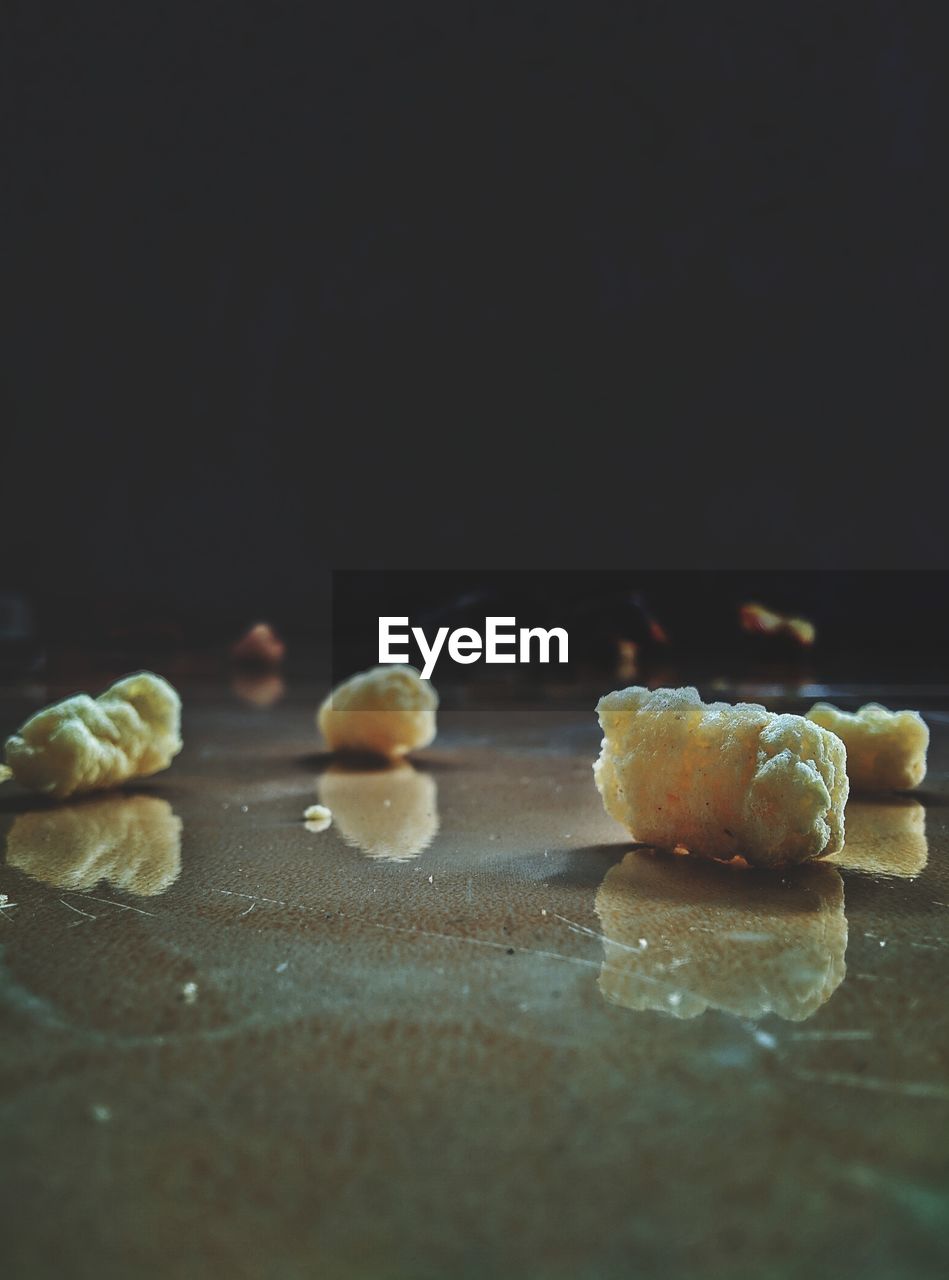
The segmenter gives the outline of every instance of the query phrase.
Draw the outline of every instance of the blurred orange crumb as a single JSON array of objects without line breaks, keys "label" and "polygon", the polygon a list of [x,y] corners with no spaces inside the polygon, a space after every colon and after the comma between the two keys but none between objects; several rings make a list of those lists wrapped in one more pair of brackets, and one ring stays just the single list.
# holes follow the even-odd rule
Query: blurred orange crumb
[{"label": "blurred orange crumb", "polygon": [[786,616],[773,611],[758,603],[746,603],[739,607],[739,619],[742,630],[750,634],[773,635],[786,635],[803,647],[809,647],[814,644],[816,637],[816,629],[813,623],[805,618]]},{"label": "blurred orange crumb", "polygon": [[286,646],[269,624],[262,622],[254,625],[232,646],[231,655],[238,662],[260,666],[273,667],[279,666],[284,657]]}]

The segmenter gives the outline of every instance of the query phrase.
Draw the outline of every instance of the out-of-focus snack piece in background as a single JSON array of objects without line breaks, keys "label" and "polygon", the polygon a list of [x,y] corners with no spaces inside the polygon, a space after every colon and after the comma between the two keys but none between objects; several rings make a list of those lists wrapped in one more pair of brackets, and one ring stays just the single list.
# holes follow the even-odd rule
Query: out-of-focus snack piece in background
[{"label": "out-of-focus snack piece in background", "polygon": [[132,894],[151,897],[164,892],[180,876],[182,822],[165,799],[154,796],[113,794],[17,815],[7,835],[6,863],[34,879],[61,890],[86,891],[103,882]]},{"label": "out-of-focus snack piece in background", "polygon": [[624,680],[634,680],[639,673],[638,666],[638,656],[639,646],[635,641],[620,639],[617,643],[617,657],[616,678]]},{"label": "out-of-focus snack piece in background", "polygon": [[6,743],[7,776],[12,776],[20,785],[59,799],[81,792],[111,788],[133,778],[149,776],[166,768],[181,749],[179,696],[169,683],[150,672],[140,672],[120,679],[96,699],[80,693],[36,712]]},{"label": "out-of-focus snack piece in background", "polygon": [[427,746],[435,739],[438,696],[430,681],[422,680],[416,668],[400,665],[381,665],[352,677],[333,690],[318,710],[318,725],[331,751],[362,753],[398,760],[411,750]]},{"label": "out-of-focus snack piece in background", "polygon": [[845,749],[839,738],[800,716],[773,714],[755,704],[703,703],[694,688],[650,690],[633,687],[601,697],[597,709],[604,736],[594,775],[607,812],[628,829],[635,840],[661,848],[683,848],[693,854],[727,861],[739,855],[755,866],[778,866],[801,862],[836,851],[843,845],[845,804],[848,792]]},{"label": "out-of-focus snack piece in background", "polygon": [[785,636],[801,647],[812,647],[816,639],[816,627],[809,619],[781,614],[758,603],[747,603],[739,606],[739,622],[742,630],[749,634],[769,636]]},{"label": "out-of-focus snack piece in background", "polygon": [[828,859],[836,866],[869,874],[905,878],[917,877],[925,868],[928,860],[928,843],[926,835],[926,812],[924,806],[911,797],[890,795],[850,799],[846,809],[846,840],[843,848]]},{"label": "out-of-focus snack piece in background", "polygon": [[826,702],[818,702],[807,713],[807,718],[836,734],[844,742],[847,752],[847,770],[853,789],[863,791],[903,790],[917,787],[926,775],[929,728],[918,712],[907,710],[893,712],[877,703],[866,704],[855,713],[846,712]]},{"label": "out-of-focus snack piece in background", "polygon": [[836,869],[820,861],[791,869],[779,878],[766,872],[639,851],[629,853],[609,870],[595,897],[595,909],[602,925],[604,954],[598,985],[606,1001],[633,1010],[655,1010],[688,1019],[714,1008],[745,1018],[758,1018],[770,1013],[797,1023],[809,1017],[828,1000],[844,978],[847,934],[842,877]]},{"label": "out-of-focus snack piece in background", "polygon": [[430,774],[417,770],[406,760],[390,767],[373,769],[350,768],[343,764],[333,764],[320,775],[318,787],[320,799],[333,813],[335,824],[346,842],[374,859],[397,862],[411,860],[432,842],[439,829],[436,781]]},{"label": "out-of-focus snack piece in background", "polygon": [[252,626],[231,648],[231,656],[238,664],[264,668],[274,668],[279,666],[285,657],[286,647],[272,626],[264,621]]}]

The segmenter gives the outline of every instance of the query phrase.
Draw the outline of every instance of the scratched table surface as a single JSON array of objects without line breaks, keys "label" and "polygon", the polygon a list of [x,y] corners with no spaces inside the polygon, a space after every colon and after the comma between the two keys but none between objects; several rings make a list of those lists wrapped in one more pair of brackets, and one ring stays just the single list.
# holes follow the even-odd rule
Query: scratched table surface
[{"label": "scratched table surface", "polygon": [[[941,1277],[949,1272],[949,1005],[949,716],[930,700],[930,774],[917,797],[851,801],[845,851],[794,873],[765,874],[637,850],[603,811],[590,773],[600,737],[592,713],[546,706],[445,710],[434,746],[392,770],[345,766],[321,754],[312,719],[320,689],[265,681],[184,686],[185,748],[170,770],[131,790],[53,807],[8,786],[0,794],[0,1127],[3,1196],[2,1273],[13,1277],[380,1277],[386,1280],[485,1277]],[[5,731],[38,705],[36,692],[12,690],[0,703]],[[319,800],[335,815],[328,831],[307,830],[301,813]]]}]

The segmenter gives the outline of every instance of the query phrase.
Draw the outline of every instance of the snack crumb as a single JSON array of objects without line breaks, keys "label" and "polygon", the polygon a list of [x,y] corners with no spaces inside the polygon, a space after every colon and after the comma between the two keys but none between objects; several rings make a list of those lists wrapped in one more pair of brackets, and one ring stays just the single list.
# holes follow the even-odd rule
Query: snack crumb
[{"label": "snack crumb", "polygon": [[306,828],[310,833],[318,833],[324,831],[331,825],[333,816],[329,808],[320,804],[315,804],[310,806],[305,810],[303,815]]},{"label": "snack crumb", "polygon": [[189,1004],[194,1004],[198,997],[198,984],[192,981],[183,984],[181,991],[181,998],[184,1003]]}]

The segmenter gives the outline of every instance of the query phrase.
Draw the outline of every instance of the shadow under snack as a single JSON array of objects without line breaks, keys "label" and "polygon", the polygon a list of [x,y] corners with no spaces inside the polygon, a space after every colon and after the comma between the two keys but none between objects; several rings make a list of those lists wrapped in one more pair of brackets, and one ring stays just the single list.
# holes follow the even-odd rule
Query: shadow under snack
[{"label": "shadow under snack", "polygon": [[577,889],[597,889],[602,884],[605,874],[629,852],[644,849],[652,850],[651,846],[629,841],[616,843],[604,843],[577,848],[573,847],[548,847],[544,852],[554,869],[543,878],[548,884]]},{"label": "shadow under snack", "polygon": [[90,890],[102,881],[136,896],[152,897],[164,892],[178,879],[181,869],[181,821],[166,799],[155,796],[119,792],[18,814],[11,826],[6,841],[6,864],[45,884],[64,890]]},{"label": "shadow under snack", "polygon": [[911,794],[911,798],[928,808],[932,808],[949,807],[949,795],[930,790],[915,788]]},{"label": "shadow under snack", "polygon": [[809,1017],[828,1000],[844,978],[847,935],[842,878],[835,868],[814,861],[781,874],[689,858],[632,851],[607,873],[597,893],[594,906],[602,924],[604,955],[598,983],[605,1000],[632,1010],[658,1010],[685,1019],[714,1008],[752,1020],[770,1013],[796,1023]]},{"label": "shadow under snack", "polygon": [[419,772],[407,760],[388,767],[357,765],[339,762],[332,764],[319,776],[318,789],[320,802],[331,810],[335,824],[346,843],[374,859],[393,862],[409,861],[430,845],[439,829],[436,779],[427,772]]}]

